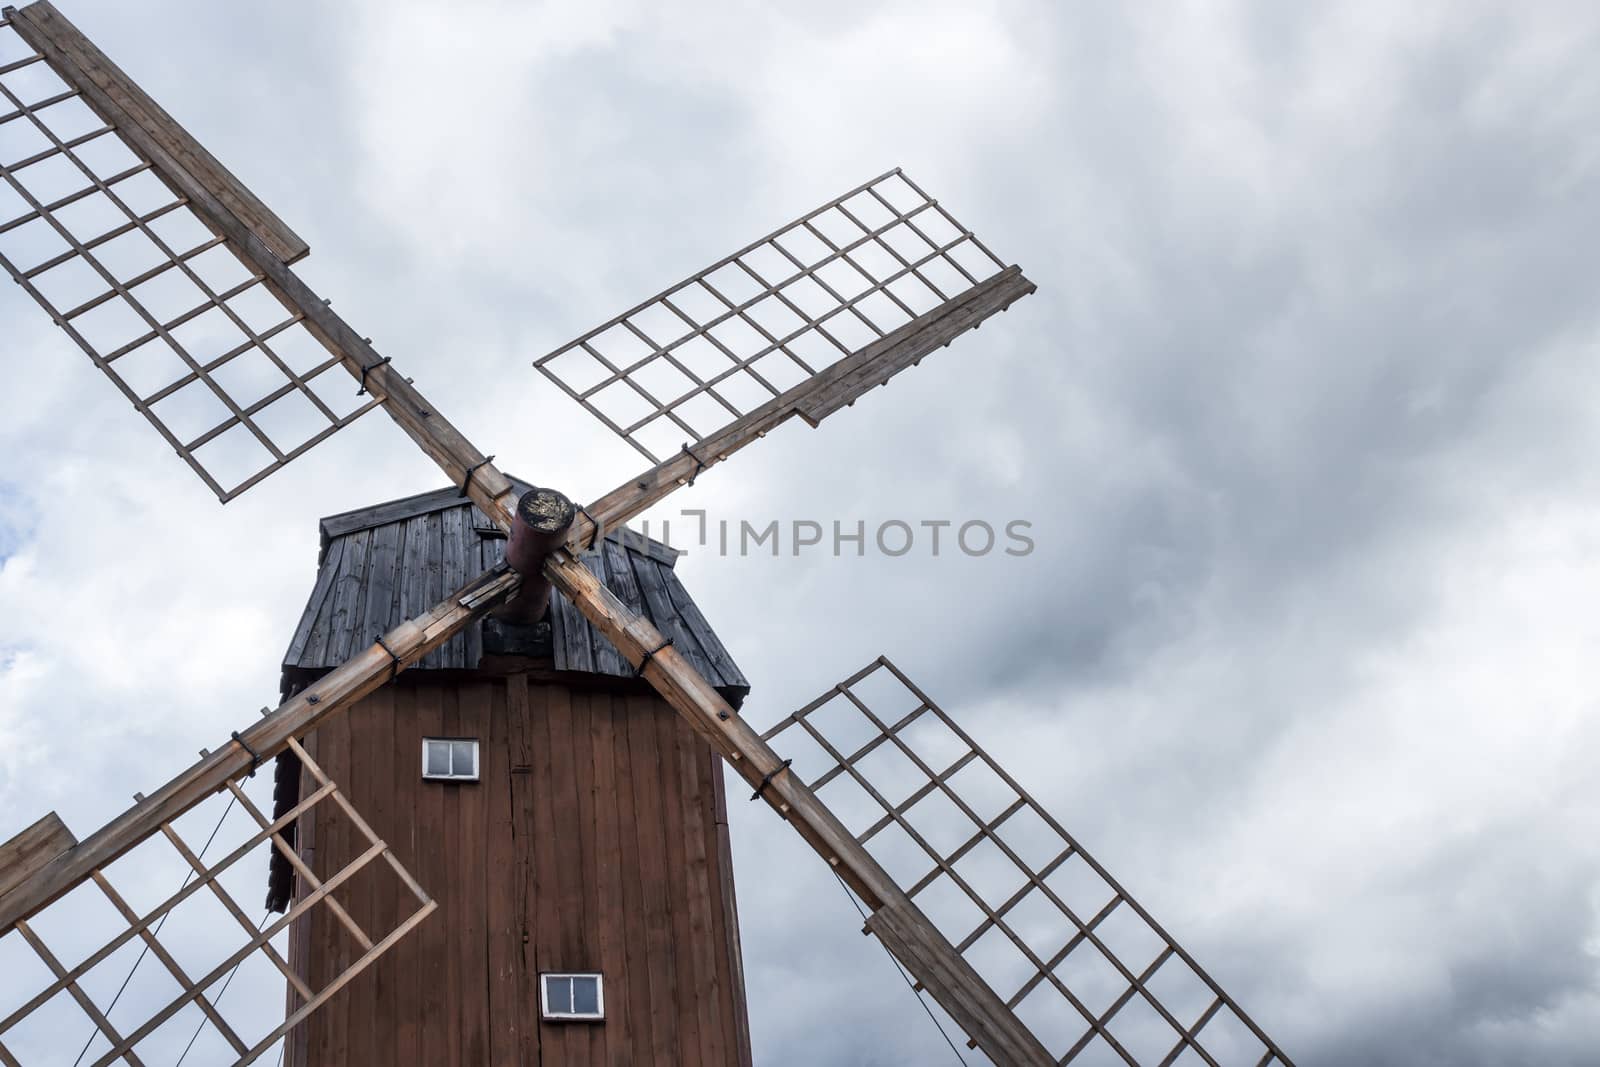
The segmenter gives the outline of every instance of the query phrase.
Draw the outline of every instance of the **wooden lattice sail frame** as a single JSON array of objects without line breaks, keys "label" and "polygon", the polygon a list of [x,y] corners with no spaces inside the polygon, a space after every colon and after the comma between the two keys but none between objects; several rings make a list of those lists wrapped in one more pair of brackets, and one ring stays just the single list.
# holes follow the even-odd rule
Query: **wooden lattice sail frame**
[{"label": "wooden lattice sail frame", "polygon": [[[1015,975],[1010,989],[995,989],[1066,1064],[1100,1044],[1128,1064],[1181,1062],[1272,1064],[1290,1064],[1283,1052],[1217,983],[1093,856],[950,716],[886,657],[880,657],[767,730],[763,740],[809,741],[824,756],[804,768],[811,788],[827,801],[834,782],[854,782],[882,814],[862,826],[855,838],[903,880],[910,902],[943,890],[968,903],[969,927],[933,920],[993,988],[1008,969]],[[837,723],[831,732],[818,712],[836,703],[865,721],[847,749]],[[1022,971],[973,959],[988,941],[1012,948]],[[861,691],[874,682],[888,682],[889,693],[878,698],[895,710],[876,709]],[[963,831],[946,847],[927,831],[934,819],[946,833],[958,825]],[[896,937],[881,913],[868,920],[869,932]],[[953,809],[918,818],[941,801]],[[1076,1017],[1082,1029],[1074,1038],[1066,1026]],[[898,763],[899,774],[889,773],[887,755]],[[884,840],[898,830],[898,848]],[[1103,1002],[1091,1005],[1089,985]]]},{"label": "wooden lattice sail frame", "polygon": [[[437,906],[300,744],[290,737],[284,746],[299,757],[315,788],[289,810],[272,820],[243,791],[236,775],[224,779],[223,786],[257,825],[257,832],[215,862],[206,864],[172,824],[187,808],[159,821],[146,837],[125,839],[131,850],[156,833],[164,837],[191,868],[194,877],[152,909],[137,914],[100,866],[89,871],[88,879],[128,924],[121,932],[79,960],[63,962],[32,926],[32,917],[15,919],[10,924],[54,978],[0,1021],[0,1062],[15,1067],[21,1063],[6,1046],[6,1033],[64,991],[94,1024],[94,1035],[110,1046],[89,1064],[101,1067],[120,1061],[140,1067],[139,1045],[182,1009],[194,1003],[231,1048],[237,1065],[252,1063],[300,1021],[313,1012],[434,911]],[[138,937],[176,982],[181,992],[124,1034],[110,1022],[106,1012],[81,988],[81,979]],[[246,1042],[207,994],[253,953],[260,953],[280,971],[293,992],[293,1006],[282,1023],[252,1044]],[[203,891],[212,893],[239,925],[245,940],[204,974],[190,975],[157,936],[163,920],[187,899]],[[258,928],[220,881],[223,874],[268,841],[292,863],[306,890],[282,916]],[[319,989],[311,989],[271,944],[273,937],[320,906],[327,909],[359,947],[350,962]],[[416,905],[388,931],[364,931],[334,896],[335,890],[380,859]],[[298,820],[324,803],[336,807],[357,840],[365,842],[350,861],[318,880],[283,834]],[[77,844],[53,813],[4,848],[34,855],[61,853]],[[0,859],[6,872],[26,872],[28,862],[7,854]],[[200,795],[190,807],[209,798]]]},{"label": "wooden lattice sail frame", "polygon": [[[1006,266],[897,170],[840,197],[574,342],[588,357],[600,351],[603,382],[577,386],[552,367],[561,350],[539,362],[549,375],[656,464],[581,510],[565,541],[523,574],[496,567],[379,638],[81,843],[49,819],[0,848],[0,935],[31,930],[34,917],[73,889],[103,880],[103,868],[208,796],[236,790],[238,777],[385,683],[523,588],[543,580],[564,596],[817,853],[872,914],[867,925],[974,1043],[999,1064],[1046,1065],[1059,1060],[850,829],[650,622],[611,594],[577,556],[617,526],[796,415],[813,425],[1035,290],[1017,266]],[[15,31],[28,52],[0,60],[0,77],[47,69],[60,87],[29,96],[0,93],[0,124],[27,123],[43,140],[36,150],[0,164],[0,177],[22,209],[0,216],[0,243],[31,226],[57,242],[29,260],[10,254],[1,263],[125,394],[221,500],[236,496],[373,406],[381,407],[500,530],[513,531],[519,495],[508,478],[290,268],[307,246],[45,0],[0,13],[0,33]],[[327,904],[370,959],[428,913],[427,895],[394,865],[420,903],[412,917],[388,932],[355,931],[330,896],[337,874],[307,892],[296,908]],[[161,407],[190,392],[222,408],[220,420],[180,433]],[[260,395],[240,396],[221,378],[245,358],[262,360],[279,378]],[[263,423],[276,404],[292,397],[312,407],[311,429],[281,440]],[[123,374],[136,353],[152,348],[177,361],[175,374],[140,387]],[[266,454],[223,476],[202,453],[230,436]],[[635,396],[649,414],[620,421],[598,405],[608,386]],[[154,261],[121,271],[108,262],[114,243],[137,236]],[[156,308],[146,288],[173,278],[187,283],[193,302]],[[621,360],[594,343],[609,328],[620,328],[646,349]],[[184,327],[210,315],[229,340],[195,351]],[[679,353],[699,342],[729,364],[713,372],[694,370]],[[357,388],[337,407],[320,388],[337,363]],[[84,129],[58,128],[49,109],[81,104],[93,121]],[[169,195],[139,204],[124,196],[128,183],[148,175]],[[1209,1022],[1177,1026],[1187,1037],[1163,1063],[1192,1052],[1214,1064],[1195,1037]],[[1067,914],[1079,942],[1096,943],[1104,916]],[[124,317],[122,333],[89,336],[89,318],[115,308]],[[224,283],[198,269],[215,252],[245,272]],[[684,438],[678,452],[638,439],[652,422]],[[725,290],[717,271],[731,267],[760,290],[743,298]],[[54,191],[35,185],[40,167],[65,167],[74,184]],[[187,219],[204,231],[187,244],[162,234],[162,222]],[[52,280],[70,268],[89,280],[87,291],[55,295]],[[326,353],[294,363],[279,350],[301,336]],[[98,166],[84,158],[95,146],[116,145],[132,159]],[[721,306],[704,315],[678,305],[686,287]],[[301,999],[285,1026],[315,1008],[327,991],[295,989]],[[87,201],[114,212],[98,226],[71,217]],[[718,329],[731,323],[755,336],[754,348],[741,349]],[[252,319],[235,302],[263,296],[276,311]],[[145,916],[130,913],[124,939],[153,937]],[[690,382],[677,391],[649,380],[663,366]],[[53,961],[59,990],[74,995],[73,966]],[[679,320],[658,336],[643,321],[652,309]],[[791,360],[800,380],[764,373],[773,357]],[[879,186],[902,181],[920,200],[898,202]],[[1091,1036],[1116,1028],[1112,1016],[1091,1013]],[[721,413],[705,422],[686,417],[696,400]],[[800,351],[807,336],[831,347],[826,359]],[[198,1005],[212,975],[184,983]],[[808,307],[790,287],[814,287],[822,296]],[[1003,901],[988,917],[996,929],[1009,928]],[[313,795],[340,804],[336,786],[325,781]],[[760,253],[778,256],[788,268],[762,271]],[[215,873],[195,858],[202,885],[215,885]],[[951,228],[942,238],[921,225],[936,218]],[[759,390],[746,399],[732,395],[746,378]],[[374,840],[360,862],[371,864],[385,849]],[[861,205],[871,201],[889,215],[875,222]],[[923,245],[896,245],[889,234],[902,231]],[[779,311],[792,318],[786,330],[765,316]],[[1268,1042],[1265,1063],[1288,1059]],[[946,285],[933,276],[943,266],[956,269]],[[854,272],[854,289],[839,283],[840,271]],[[1129,972],[1140,994],[1145,972]]]}]

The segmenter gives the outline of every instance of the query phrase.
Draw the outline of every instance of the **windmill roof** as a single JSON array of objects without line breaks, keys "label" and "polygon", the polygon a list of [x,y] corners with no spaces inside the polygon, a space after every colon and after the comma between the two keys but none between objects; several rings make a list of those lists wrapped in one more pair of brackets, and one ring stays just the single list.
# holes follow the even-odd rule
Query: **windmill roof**
[{"label": "windmill roof", "polygon": [[[318,577],[283,659],[285,687],[339,665],[378,635],[436,603],[451,590],[504,559],[505,535],[453,487],[324,517],[322,521]],[[581,561],[623,602],[647,617],[730,702],[738,706],[750,685],[675,573],[677,550],[627,529],[608,534],[600,551],[584,555]],[[548,646],[555,670],[633,679],[635,671],[560,592],[552,592],[551,609],[539,627],[548,626]],[[484,654],[486,630],[492,652],[502,639],[500,623],[490,620],[473,624],[421,660],[413,670],[474,670]],[[528,484],[512,478],[520,491]]]}]

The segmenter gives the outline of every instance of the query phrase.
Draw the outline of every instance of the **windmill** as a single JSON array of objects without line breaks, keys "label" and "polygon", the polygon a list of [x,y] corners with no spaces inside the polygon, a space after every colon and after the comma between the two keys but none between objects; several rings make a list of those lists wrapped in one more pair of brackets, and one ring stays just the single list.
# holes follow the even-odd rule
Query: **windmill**
[{"label": "windmill", "polygon": [[[251,1063],[308,1021],[434,915],[439,905],[306,742],[493,615],[519,626],[557,606],[603,640],[590,654],[636,675],[817,854],[860,904],[868,931],[992,1062],[1025,1065],[1070,1062],[1289,1064],[1289,1058],[1134,899],[943,710],[883,657],[761,734],[748,724],[686,647],[607,584],[605,561],[629,520],[796,415],[813,426],[1035,289],[900,170],[862,184],[536,361],[540,371],[648,459],[648,469],[580,508],[554,490],[517,485],[292,270],[308,246],[45,0],[0,15],[0,145],[22,145],[0,160],[0,263],[225,503],[364,414],[380,408],[440,467],[453,489],[505,540],[502,556],[477,574],[462,570],[435,604],[416,603],[398,624],[351,642],[347,656],[253,721],[239,720],[228,741],[81,842],[51,813],[0,847],[0,934],[20,936],[44,970],[39,990],[0,1019],[0,1064],[17,1065],[6,1035],[55,998],[70,998],[97,1027],[97,1063],[141,1063],[140,1043],[180,1011],[197,1009],[223,1042],[228,1062]],[[179,991],[141,1018],[116,1024],[84,989],[83,975],[133,943],[153,953]],[[167,914],[205,891],[224,903],[242,936],[210,971],[189,973],[156,936]],[[228,969],[259,953],[285,974],[289,1007],[280,1026],[247,1041],[217,1007]],[[120,933],[77,959],[57,955],[37,927],[52,904],[79,893],[100,894],[124,920]],[[134,908],[106,872],[119,858],[153,840],[170,842],[194,877],[151,908]],[[223,875],[262,845],[294,880],[294,897],[279,919],[253,924],[223,886]],[[179,826],[186,812],[222,793],[249,812],[257,831],[219,860],[186,843]],[[313,915],[346,932],[356,948],[324,961],[314,985],[274,948],[274,936]],[[549,1011],[554,988],[571,1019],[595,1014],[602,988],[588,973],[541,974],[513,964],[509,973]],[[264,762],[287,753],[300,787],[280,810],[262,811],[239,784]],[[987,943],[1007,944],[1026,963],[1027,978],[1003,989],[981,974],[972,953]],[[345,836],[339,863],[308,863],[293,828],[326,819]],[[381,875],[392,907],[375,924],[340,888]],[[870,822],[848,817],[823,800],[834,783],[852,783],[875,807]],[[998,895],[970,873],[979,853],[1000,857],[1017,875]],[[1067,965],[1097,959],[1115,993],[1092,1002]],[[955,893],[977,919],[960,929],[936,921],[935,887]],[[1044,827],[1056,847],[1024,856],[1010,831],[1025,819]],[[848,705],[867,729],[846,741],[825,726],[827,708]],[[985,770],[1006,796],[998,805],[963,788],[969,770]],[[422,765],[455,777],[457,753],[444,738]],[[930,797],[946,805],[951,821],[934,832],[917,813]],[[338,406],[323,389],[341,366],[357,388]],[[273,379],[243,395],[232,374],[247,363]],[[891,785],[872,770],[889,753],[911,774]],[[1069,869],[1099,888],[1084,904],[1064,888]],[[938,761],[915,738],[926,727],[946,738]],[[1176,973],[1200,990],[1190,1001],[1165,991]],[[1045,1034],[1055,1022],[1078,1036],[1059,1044]],[[1129,928],[1145,948],[1125,949],[1117,928]],[[1043,993],[1056,1013],[1029,1014]]]}]

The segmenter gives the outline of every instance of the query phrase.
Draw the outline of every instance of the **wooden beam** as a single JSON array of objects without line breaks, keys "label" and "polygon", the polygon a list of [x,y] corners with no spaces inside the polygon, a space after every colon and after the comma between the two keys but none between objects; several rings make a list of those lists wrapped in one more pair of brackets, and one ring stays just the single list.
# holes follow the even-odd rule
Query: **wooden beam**
[{"label": "wooden beam", "polygon": [[[107,97],[117,102],[122,113],[164,148],[168,157],[199,183],[253,232],[282,264],[292,263],[308,254],[308,244],[293,231],[71,23],[47,0],[40,0],[10,14],[15,30],[30,44],[53,61],[57,55],[71,57],[75,67]],[[170,178],[158,162],[157,169]]]},{"label": "wooden beam", "polygon": [[[867,926],[983,1051],[997,1064],[1053,1066],[1057,1061],[1000,1000],[965,959],[951,947],[928,919],[908,901],[894,901],[876,910],[867,920]],[[988,996],[974,996],[974,990],[980,990]]]},{"label": "wooden beam", "polygon": [[75,845],[78,841],[53,810],[0,846],[0,897],[27,879],[36,871]]},{"label": "wooden beam", "polygon": [[652,506],[705,470],[769,433],[796,414],[815,428],[823,419],[967,331],[1037,289],[1016,266],[1011,266],[955,299],[902,326],[774,398],[693,446],[693,455],[682,452],[618,487],[586,507],[573,525],[569,546],[587,546],[592,541],[596,522],[611,530]]}]

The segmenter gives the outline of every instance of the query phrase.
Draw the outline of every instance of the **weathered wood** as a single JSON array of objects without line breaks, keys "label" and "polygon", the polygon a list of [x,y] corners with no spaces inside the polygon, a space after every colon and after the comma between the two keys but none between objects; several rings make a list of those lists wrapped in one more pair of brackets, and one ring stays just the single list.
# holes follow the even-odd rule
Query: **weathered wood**
[{"label": "weathered wood", "polygon": [[[442,544],[441,571],[443,589],[456,588],[473,573],[467,561],[467,539],[472,535],[467,528],[468,510],[461,508],[452,508],[439,512]],[[477,661],[466,661],[464,635],[459,633],[423,662],[430,666],[439,667],[454,665],[475,666]]]},{"label": "weathered wood", "polygon": [[[420,787],[420,739],[424,735],[414,685],[387,686],[393,693],[393,716],[391,721],[394,780],[396,791],[392,824],[382,829],[410,870],[420,873],[420,855],[430,845],[420,836],[413,806],[402,803],[403,787]],[[421,1063],[423,1051],[421,1031],[425,1023],[422,1007],[422,987],[432,977],[424,964],[428,947],[428,932],[425,927],[416,938],[402,946],[403,955],[397,958],[397,992],[393,1008],[396,1016],[395,1065]],[[309,943],[304,949],[309,956],[312,947]]]},{"label": "weathered wood", "polygon": [[830,414],[981,322],[1037,289],[1014,265],[993,276],[956,300],[915,319],[756,408],[693,446],[694,455],[679,453],[589,504],[573,525],[569,546],[585,546],[593,539],[593,518],[611,530],[649,508],[703,471],[764,436],[797,413],[814,427]]},{"label": "weathered wood", "polygon": [[[715,809],[709,786],[711,754],[676,713],[651,694],[570,688],[559,681],[529,685],[526,675],[429,676],[418,673],[372,695],[341,717],[349,732],[323,755],[324,771],[351,783],[340,793],[365,814],[371,830],[426,880],[440,909],[439,918],[347,990],[348,1016],[335,1003],[307,1022],[316,1056],[291,1062],[290,1067],[391,1067],[397,1063],[567,1064],[571,1067],[616,1067],[636,1063],[738,1064],[735,1041],[744,1007],[725,980],[735,937],[708,864]],[[607,1018],[602,1025],[540,1023],[536,997],[540,971],[597,970],[605,976]],[[443,734],[480,738],[480,783],[422,781],[415,761],[420,737]],[[310,945],[297,946],[294,965],[337,957],[349,940],[336,925],[323,925]],[[363,928],[378,930],[383,899],[357,893],[348,903]],[[368,753],[382,747],[397,760],[387,804],[374,791],[385,788]],[[654,1002],[667,1052],[657,1058],[651,1024]],[[442,798],[446,838],[435,838],[433,805]],[[438,713],[419,717],[406,710],[417,695]],[[429,985],[443,985],[442,1007],[429,1008]],[[346,1048],[327,1030],[338,1023],[350,1032]],[[645,909],[644,870],[659,906]],[[306,819],[328,831],[338,815]],[[394,996],[381,994],[390,974],[400,984]],[[446,1035],[436,1046],[425,1032],[431,1026]],[[311,971],[331,977],[332,967],[319,962]],[[663,980],[652,1003],[651,974]],[[653,859],[637,860],[642,839]],[[522,922],[530,923],[529,945],[522,942]],[[641,742],[629,751],[630,730]]]},{"label": "weathered wood", "polygon": [[713,676],[713,669],[696,636],[676,612],[659,565],[647,558],[633,557],[633,569],[641,594],[648,609],[647,615],[673,644],[674,648],[703,676]]},{"label": "weathered wood", "polygon": [[[362,507],[322,518],[319,525],[321,535],[325,541],[341,537],[356,530],[408,519],[432,512],[458,507],[471,501],[464,500],[458,486],[448,486],[399,499]],[[522,480],[508,476],[508,480],[518,493],[526,492],[531,486]],[[490,526],[499,531],[481,511],[474,510],[472,514],[476,523]]]},{"label": "weathered wood", "polygon": [[[932,996],[996,1063],[1053,1067],[1056,1060],[996,997],[985,982],[959,954],[955,953],[921,913],[909,901],[899,900],[880,905],[869,917],[866,925]],[[1011,1025],[996,1025],[996,1020],[1007,1020]]]},{"label": "weathered wood", "polygon": [[259,238],[283,264],[292,263],[309,253],[308,245],[279,218],[65,18],[46,0],[41,0],[17,11],[12,23],[18,34],[48,56],[54,54],[70,56],[78,70],[111,99],[115,100],[129,120],[137,123],[195,181],[201,184]]},{"label": "weathered wood", "polygon": [[519,990],[522,920],[517,901],[522,878],[513,813],[513,776],[510,759],[509,713],[506,686],[484,686],[489,698],[487,740],[483,754],[482,779],[485,796],[485,847],[489,856],[511,858],[492,869],[485,863],[485,906],[488,982],[482,1024],[488,1034],[487,1067],[520,1067],[525,1028],[532,1024],[522,1016]]},{"label": "weathered wood", "polygon": [[671,575],[664,571],[658,571],[663,577],[663,587],[668,595],[673,615],[681,619],[684,626],[690,630],[712,669],[711,677],[722,679],[722,686],[745,683],[744,677],[725,646],[681,583],[670,579]]},{"label": "weathered wood", "polygon": [[365,642],[357,638],[357,627],[362,616],[363,602],[362,593],[367,580],[370,562],[370,531],[363,531],[354,535],[340,559],[340,568],[332,593],[330,626],[328,630],[327,658],[335,662],[342,662],[348,658],[353,650]]},{"label": "weathered wood", "polygon": [[728,968],[730,990],[739,1009],[733,1017],[734,1030],[733,1043],[739,1067],[752,1067],[753,1053],[749,1024],[735,883],[723,762],[713,753],[708,752],[702,757],[708,766],[714,794],[716,858],[720,901],[722,909],[720,920],[730,933],[725,946]]},{"label": "weathered wood", "polygon": [[[613,587],[624,581],[632,581],[631,567],[627,564],[628,552],[608,540],[603,544],[602,550],[588,555],[589,565],[608,587]],[[594,666],[598,672],[617,677],[631,674],[632,669],[615,646],[596,634],[591,642]],[[590,630],[587,623],[579,614],[579,620],[586,633]],[[625,579],[619,571],[627,572]]]},{"label": "weathered wood", "polygon": [[54,811],[48,813],[0,846],[0,898],[27,879],[35,872],[77,844],[77,840]]},{"label": "weathered wood", "polygon": [[[677,988],[692,987],[700,968],[700,953],[692,920],[691,889],[686,878],[687,852],[683,835],[663,833],[665,897],[670,933],[674,947],[674,981]],[[660,813],[665,826],[676,826],[684,824],[681,773],[678,757],[677,730],[682,722],[672,717],[653,716],[654,742],[658,754],[660,781]],[[677,1063],[703,1062],[706,1058],[703,1046],[700,1013],[692,1006],[678,1014]]]},{"label": "weathered wood", "polygon": [[605,1026],[606,1062],[613,1067],[629,1067],[633,1057],[633,1006],[628,992],[627,931],[623,881],[627,874],[622,856],[615,753],[614,698],[611,693],[595,693],[588,698],[594,808],[594,858],[593,883],[599,888],[596,896],[598,965],[603,973],[613,975],[613,989],[607,997],[607,1018]]},{"label": "weathered wood", "polygon": [[346,541],[340,540],[329,546],[319,561],[318,576],[305,609],[284,656],[284,663],[294,663],[306,656],[309,648],[326,646],[327,620],[323,613],[323,605],[330,594],[341,563]]},{"label": "weathered wood", "polygon": [[636,1049],[653,1048],[654,1004],[645,924],[644,879],[638,844],[636,815],[642,799],[635,793],[639,767],[629,745],[633,704],[631,697],[613,693],[611,700],[612,755],[616,769],[615,786],[619,816],[617,842],[620,870],[620,890],[624,915],[625,985],[610,991],[610,995],[625,994],[630,1043]]},{"label": "weathered wood", "polygon": [[666,891],[666,858],[659,805],[647,802],[662,795],[660,760],[649,697],[633,696],[628,697],[627,734],[636,817],[634,829],[641,894],[642,939],[646,950],[650,992],[650,1063],[682,1062],[678,1059],[678,1017],[673,1010],[675,983],[675,956]]},{"label": "weathered wood", "polygon": [[704,742],[677,717],[662,717],[672,737],[671,750],[676,765],[679,805],[679,823],[684,826],[682,859],[679,870],[685,889],[679,899],[687,902],[687,916],[697,989],[707,994],[697,999],[700,1063],[728,1063],[730,1058],[722,1025],[722,1014],[715,1009],[722,999],[724,986],[718,965],[718,953],[713,942],[712,889],[709,873],[708,827],[714,814],[711,795],[703,787],[703,763],[698,757],[703,754]]}]

